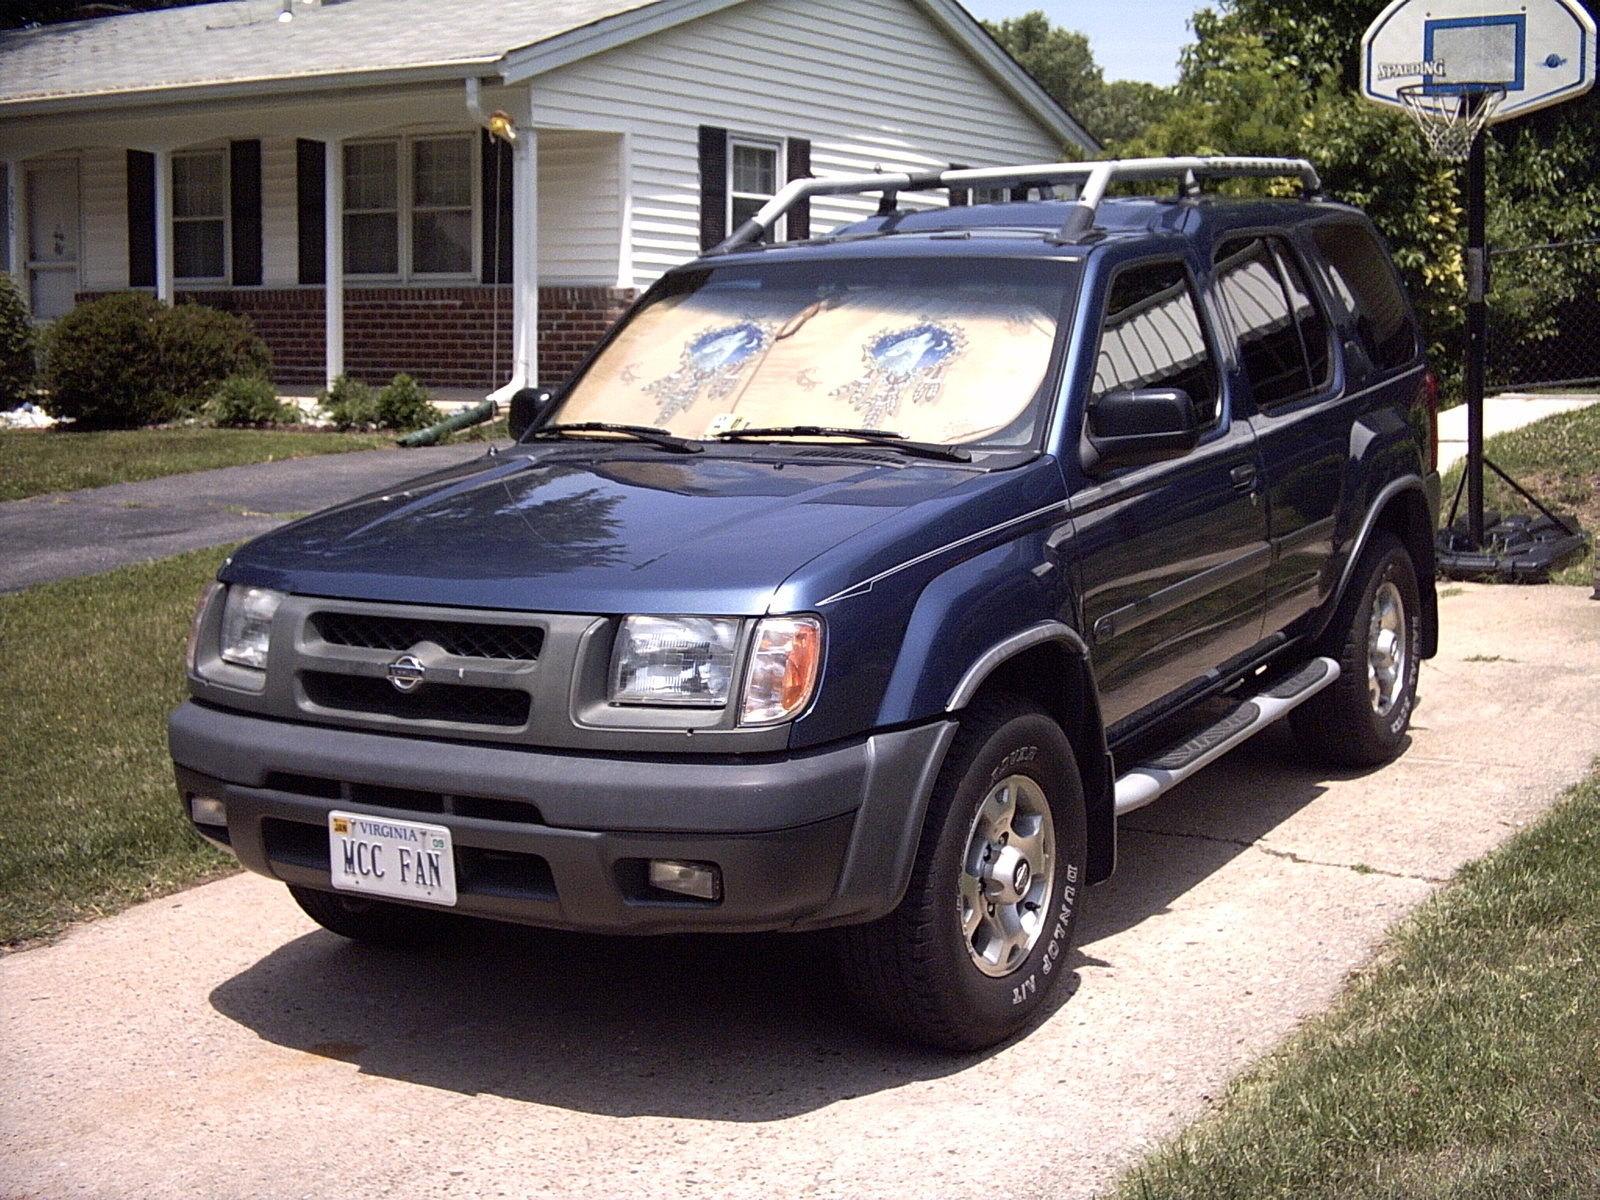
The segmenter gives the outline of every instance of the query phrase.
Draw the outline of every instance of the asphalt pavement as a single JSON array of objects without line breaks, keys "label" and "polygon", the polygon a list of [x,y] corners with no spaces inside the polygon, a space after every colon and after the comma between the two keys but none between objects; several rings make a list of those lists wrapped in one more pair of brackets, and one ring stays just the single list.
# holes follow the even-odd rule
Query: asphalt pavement
[{"label": "asphalt pavement", "polygon": [[77,491],[52,493],[17,501],[0,502],[0,594],[51,581],[72,578],[205,547],[245,540],[308,513],[483,454],[487,447],[479,442],[404,450],[392,449],[329,454],[225,468]]},{"label": "asphalt pavement", "polygon": [[1233,1076],[1326,1007],[1391,926],[1453,873],[1530,822],[1600,754],[1600,607],[1585,588],[1443,585],[1441,653],[1422,667],[1419,710],[1404,754],[1377,772],[1330,772],[1302,762],[1281,722],[1123,822],[1117,877],[1086,894],[1078,945],[1051,1010],[1037,1027],[993,1052],[951,1058],[866,1033],[850,1017],[815,942],[794,937],[602,939],[530,931],[408,954],[360,947],[313,926],[274,881],[239,874],[78,928],[59,944],[0,957],[0,1197],[160,1200],[567,1198],[683,1200],[716,1197],[985,1200],[1094,1197],[1145,1148],[1206,1112]]}]

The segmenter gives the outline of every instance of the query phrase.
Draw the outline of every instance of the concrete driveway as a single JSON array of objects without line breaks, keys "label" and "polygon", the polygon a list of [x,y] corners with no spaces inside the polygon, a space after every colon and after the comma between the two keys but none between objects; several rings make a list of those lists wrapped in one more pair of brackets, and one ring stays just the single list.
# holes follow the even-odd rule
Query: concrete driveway
[{"label": "concrete driveway", "polygon": [[487,447],[479,442],[406,450],[380,450],[330,454],[226,468],[0,503],[0,593],[253,537],[298,516],[483,454]]},{"label": "concrete driveway", "polygon": [[1202,1113],[1231,1076],[1325,1006],[1390,926],[1455,870],[1531,820],[1600,753],[1600,607],[1578,588],[1445,587],[1443,651],[1425,667],[1412,743],[1395,764],[1368,774],[1330,774],[1301,764],[1283,728],[1274,728],[1124,823],[1120,874],[1090,895],[1066,993],[1041,1026],[992,1054],[950,1059],[863,1033],[847,1015],[816,944],[797,938],[610,941],[524,931],[415,955],[378,954],[314,928],[276,884],[250,875],[228,878],[79,929],[60,943],[0,960],[0,1196],[139,1198],[448,1197],[1089,1197],[1146,1147]]}]

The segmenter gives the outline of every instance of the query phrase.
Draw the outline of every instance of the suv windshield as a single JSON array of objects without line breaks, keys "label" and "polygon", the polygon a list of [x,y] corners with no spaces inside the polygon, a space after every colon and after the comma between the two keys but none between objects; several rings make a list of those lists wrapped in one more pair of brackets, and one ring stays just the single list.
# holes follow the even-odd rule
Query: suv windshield
[{"label": "suv windshield", "polygon": [[656,427],[686,438],[703,439],[739,429],[774,430],[797,425],[888,430],[918,441],[1002,449],[1030,445],[1040,414],[1039,395],[1064,307],[1078,285],[1078,264],[1059,261],[952,256],[936,258],[821,259],[806,263],[760,262],[679,272],[665,279],[569,390],[548,423],[602,422]]}]

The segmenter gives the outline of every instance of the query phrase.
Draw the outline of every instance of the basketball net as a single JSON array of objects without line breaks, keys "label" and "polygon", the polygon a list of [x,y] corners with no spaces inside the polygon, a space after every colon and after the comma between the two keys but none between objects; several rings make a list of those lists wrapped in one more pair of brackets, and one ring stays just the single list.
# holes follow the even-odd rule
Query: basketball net
[{"label": "basketball net", "polygon": [[1410,84],[1396,88],[1397,95],[1437,158],[1459,162],[1468,159],[1475,138],[1486,125],[1506,94],[1504,87],[1486,87],[1468,92],[1429,92],[1426,84]]}]

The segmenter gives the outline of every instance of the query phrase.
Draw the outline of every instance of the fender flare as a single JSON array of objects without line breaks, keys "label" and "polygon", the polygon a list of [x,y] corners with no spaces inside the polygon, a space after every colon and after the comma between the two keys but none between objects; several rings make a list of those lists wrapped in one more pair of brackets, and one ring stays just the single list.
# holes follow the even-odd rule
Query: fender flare
[{"label": "fender flare", "polygon": [[[1420,475],[1407,473],[1389,481],[1376,495],[1368,506],[1356,535],[1353,539],[1337,583],[1324,607],[1323,614],[1311,633],[1312,640],[1321,639],[1350,586],[1358,562],[1376,528],[1379,517],[1393,500],[1406,491],[1416,491],[1436,523],[1437,514],[1434,510],[1426,483]],[[1424,657],[1431,657],[1437,642],[1437,610],[1432,587],[1423,588]],[[1427,562],[1417,564],[1419,576],[1432,577],[1431,553]],[[1408,552],[1414,549],[1407,543]],[[1432,551],[1431,539],[1427,546]],[[1419,584],[1426,581],[1419,577]]]}]

